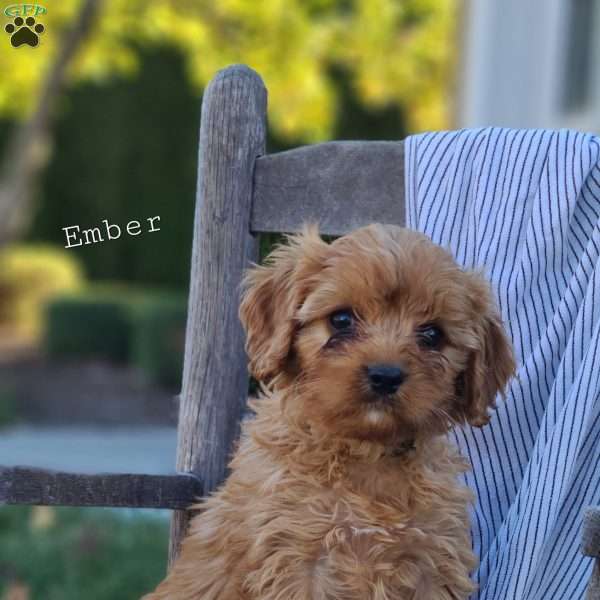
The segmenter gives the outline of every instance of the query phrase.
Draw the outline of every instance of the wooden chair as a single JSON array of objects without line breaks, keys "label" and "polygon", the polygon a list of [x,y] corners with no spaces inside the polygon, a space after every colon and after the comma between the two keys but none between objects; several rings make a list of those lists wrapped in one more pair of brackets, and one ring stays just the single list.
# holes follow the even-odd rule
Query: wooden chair
[{"label": "wooden chair", "polygon": [[[265,154],[267,92],[260,77],[247,66],[236,65],[219,72],[209,84],[203,98],[200,134],[198,182],[185,356],[178,431],[177,475],[115,474],[82,475],[19,467],[0,467],[0,503],[83,506],[146,507],[173,509],[170,555],[171,562],[176,555],[189,520],[185,509],[198,497],[215,489],[225,476],[228,458],[239,430],[239,422],[246,403],[248,384],[243,332],[237,316],[242,271],[259,256],[257,234],[265,232],[294,232],[307,220],[319,223],[322,234],[338,235],[372,222],[404,224],[404,148],[402,142],[329,142],[269,155]],[[600,525],[586,532],[584,551],[598,558]],[[590,511],[589,524],[600,517]]]}]

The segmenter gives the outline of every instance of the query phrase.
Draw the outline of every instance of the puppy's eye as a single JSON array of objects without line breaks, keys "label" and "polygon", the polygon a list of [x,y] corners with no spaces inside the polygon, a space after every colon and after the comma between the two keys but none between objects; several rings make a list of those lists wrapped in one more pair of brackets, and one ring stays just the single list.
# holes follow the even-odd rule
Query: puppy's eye
[{"label": "puppy's eye", "polygon": [[340,331],[349,330],[354,324],[354,316],[352,312],[348,309],[343,309],[335,312],[330,315],[329,320],[331,325],[336,331]]},{"label": "puppy's eye", "polygon": [[417,338],[418,342],[422,347],[430,349],[435,349],[439,348],[444,340],[444,334],[440,327],[434,324],[429,323],[421,326],[417,329]]}]

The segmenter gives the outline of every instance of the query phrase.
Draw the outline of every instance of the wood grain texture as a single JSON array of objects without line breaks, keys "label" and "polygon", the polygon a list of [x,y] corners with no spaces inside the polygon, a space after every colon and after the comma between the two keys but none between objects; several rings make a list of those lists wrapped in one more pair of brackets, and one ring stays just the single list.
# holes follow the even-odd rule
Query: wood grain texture
[{"label": "wood grain texture", "polygon": [[585,600],[600,600],[600,559],[596,559],[594,562],[594,565],[586,593]]},{"label": "wood grain texture", "polygon": [[[206,493],[215,489],[224,479],[233,444],[238,434],[240,418],[246,401],[248,379],[243,332],[238,316],[240,283],[244,269],[258,258],[258,242],[250,233],[250,217],[253,173],[256,158],[264,153],[266,132],[266,90],[260,77],[247,66],[234,65],[218,73],[205,90],[202,107],[199,148],[199,161],[189,304],[183,379],[179,417],[177,471],[194,473],[202,478]],[[172,520],[170,558],[172,563],[188,524],[188,515],[181,511],[175,513]]]},{"label": "wood grain texture", "polygon": [[583,520],[581,546],[582,553],[587,556],[595,558],[593,570],[588,585],[586,593],[586,600],[600,600],[600,506],[591,506],[585,509]]},{"label": "wood grain texture", "polygon": [[588,507],[585,511],[583,520],[582,535],[582,551],[584,555],[595,557],[600,559],[600,506]]},{"label": "wood grain texture", "polygon": [[343,141],[318,144],[260,157],[256,162],[251,227],[254,232],[295,232],[307,221],[318,222],[322,233],[340,235],[362,226],[375,222],[404,225],[404,142],[367,142]]},{"label": "wood grain texture", "polygon": [[185,509],[195,502],[203,493],[201,481],[193,475],[187,474],[159,475],[135,474],[84,474],[64,472],[26,467],[0,467],[0,504],[13,504],[116,507],[180,509]]}]

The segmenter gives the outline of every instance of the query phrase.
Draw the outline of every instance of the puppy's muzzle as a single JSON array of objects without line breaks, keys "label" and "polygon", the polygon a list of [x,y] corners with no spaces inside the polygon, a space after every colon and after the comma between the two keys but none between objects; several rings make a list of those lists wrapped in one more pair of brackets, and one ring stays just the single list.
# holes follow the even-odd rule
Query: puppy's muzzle
[{"label": "puppy's muzzle", "polygon": [[405,372],[399,367],[395,365],[383,364],[375,364],[367,366],[367,377],[372,391],[379,395],[389,395],[395,393],[406,377]]}]

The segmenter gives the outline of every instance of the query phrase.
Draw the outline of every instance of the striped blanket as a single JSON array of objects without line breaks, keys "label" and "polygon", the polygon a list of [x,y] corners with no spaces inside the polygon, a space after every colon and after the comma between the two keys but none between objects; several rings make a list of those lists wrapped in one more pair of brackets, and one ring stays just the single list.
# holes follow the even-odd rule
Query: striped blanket
[{"label": "striped blanket", "polygon": [[426,233],[436,242],[450,249],[458,262],[468,267],[482,267],[493,285],[505,323],[515,347],[519,377],[512,382],[506,401],[501,401],[490,425],[482,429],[460,428],[451,433],[474,467],[465,481],[478,495],[472,515],[473,545],[481,563],[474,576],[481,589],[473,597],[482,600],[573,600],[583,598],[593,561],[579,554],[582,509],[589,504],[600,504],[600,240],[600,143],[594,136],[571,131],[484,129],[419,134],[406,139],[406,225]]}]

